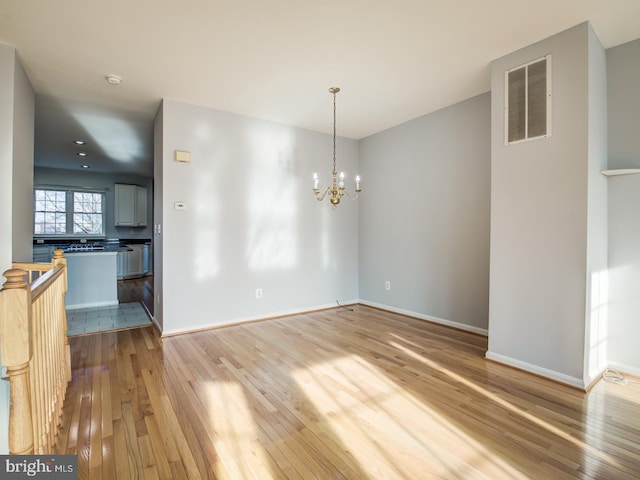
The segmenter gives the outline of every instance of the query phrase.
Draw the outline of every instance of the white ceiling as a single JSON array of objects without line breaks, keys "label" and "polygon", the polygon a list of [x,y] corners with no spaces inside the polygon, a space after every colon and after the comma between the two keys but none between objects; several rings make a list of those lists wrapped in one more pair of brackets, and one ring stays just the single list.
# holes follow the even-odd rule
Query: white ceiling
[{"label": "white ceiling", "polygon": [[[640,38],[640,0],[540,0],[524,2],[515,0],[330,0],[312,3],[301,0],[110,0],[0,0],[0,43],[14,46],[38,96],[36,116],[36,164],[78,169],[84,161],[95,171],[152,172],[152,120],[163,97],[328,133],[332,128],[331,85],[343,88],[338,95],[338,135],[358,139],[489,90],[489,62],[505,54],[588,20],[606,48]],[[78,148],[70,142],[79,136],[88,140],[86,161],[74,156]],[[106,84],[105,74],[117,74],[124,79],[118,87]]]}]

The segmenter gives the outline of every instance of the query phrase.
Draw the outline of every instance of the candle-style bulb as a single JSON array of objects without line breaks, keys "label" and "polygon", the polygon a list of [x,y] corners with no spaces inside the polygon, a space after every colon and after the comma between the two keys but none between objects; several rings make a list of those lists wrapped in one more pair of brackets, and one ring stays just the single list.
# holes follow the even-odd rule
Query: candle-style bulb
[{"label": "candle-style bulb", "polygon": [[314,187],[312,188],[317,189],[318,189],[319,181],[317,173],[314,172],[313,175]]},{"label": "candle-style bulb", "polygon": [[345,176],[343,171],[341,171],[339,175],[340,180],[339,183],[339,187],[342,188],[344,187],[344,180]]},{"label": "candle-style bulb", "polygon": [[360,190],[360,182],[361,180],[359,175],[357,175],[355,179],[356,183],[356,190]]}]

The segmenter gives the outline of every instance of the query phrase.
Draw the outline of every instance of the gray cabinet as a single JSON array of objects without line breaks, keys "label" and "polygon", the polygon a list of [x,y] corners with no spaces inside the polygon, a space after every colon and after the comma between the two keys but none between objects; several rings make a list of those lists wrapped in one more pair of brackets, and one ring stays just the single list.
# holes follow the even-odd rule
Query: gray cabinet
[{"label": "gray cabinet", "polygon": [[114,214],[115,220],[115,226],[143,227],[147,227],[147,188],[136,185],[122,184],[114,184],[115,196],[115,210]]}]

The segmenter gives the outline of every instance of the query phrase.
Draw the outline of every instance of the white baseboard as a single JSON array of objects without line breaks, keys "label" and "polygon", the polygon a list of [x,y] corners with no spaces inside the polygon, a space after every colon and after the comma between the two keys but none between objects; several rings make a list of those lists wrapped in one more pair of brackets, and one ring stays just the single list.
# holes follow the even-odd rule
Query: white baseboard
[{"label": "white baseboard", "polygon": [[[165,330],[161,329],[163,337],[192,333],[236,325],[289,316],[302,314],[339,307],[338,305],[331,303],[307,308],[275,312],[263,315],[244,317],[222,321],[223,322],[212,323],[190,327]],[[341,305],[350,305],[357,304],[358,300],[343,301]]]},{"label": "white baseboard", "polygon": [[477,327],[464,324],[432,316],[426,315],[411,311],[364,300],[359,300],[358,303],[380,309],[404,315],[454,328],[467,331],[485,336],[488,336],[488,330]]},{"label": "white baseboard", "polygon": [[81,304],[65,305],[65,310],[73,310],[91,308],[96,308],[110,306],[116,306],[120,303],[116,300],[114,301],[97,302]]},{"label": "white baseboard", "polygon": [[640,368],[625,364],[616,362],[609,362],[608,368],[613,369],[621,373],[635,376],[640,377]]},{"label": "white baseboard", "polygon": [[506,356],[489,351],[487,351],[485,355],[487,359],[513,367],[544,377],[549,378],[558,382],[582,389],[585,389],[588,385],[581,379],[548,369]]}]

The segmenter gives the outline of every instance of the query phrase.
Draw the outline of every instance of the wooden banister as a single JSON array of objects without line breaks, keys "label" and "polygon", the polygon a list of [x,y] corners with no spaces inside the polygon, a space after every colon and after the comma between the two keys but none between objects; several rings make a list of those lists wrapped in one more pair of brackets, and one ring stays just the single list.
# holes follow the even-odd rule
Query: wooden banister
[{"label": "wooden banister", "polygon": [[[66,261],[61,250],[57,250],[51,264],[46,268],[41,264],[16,263],[13,268],[3,273],[7,280],[0,291],[0,343],[2,364],[6,366],[10,387],[9,445],[11,454],[51,453],[68,382],[71,378],[70,358],[64,297],[67,290]],[[33,272],[39,272],[39,276],[31,283]]]}]

